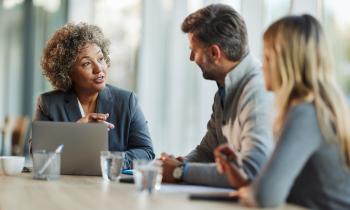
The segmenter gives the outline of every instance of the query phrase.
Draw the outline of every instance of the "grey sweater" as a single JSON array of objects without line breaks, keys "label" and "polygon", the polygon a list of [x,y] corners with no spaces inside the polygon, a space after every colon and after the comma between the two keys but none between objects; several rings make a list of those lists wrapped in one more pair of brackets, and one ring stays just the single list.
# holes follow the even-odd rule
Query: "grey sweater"
[{"label": "grey sweater", "polygon": [[253,191],[259,206],[264,207],[273,207],[281,204],[286,201],[314,209],[334,209],[338,210],[345,209],[350,209],[350,173],[345,167],[345,163],[340,153],[339,143],[326,141],[323,137],[320,130],[314,105],[310,103],[302,103],[290,109],[284,128],[275,149],[269,162],[258,177],[253,183]]},{"label": "grey sweater", "polygon": [[215,166],[213,152],[216,147],[224,143],[229,143],[241,156],[245,172],[251,180],[258,174],[261,168],[267,161],[272,149],[271,120],[272,95],[268,94],[264,87],[262,76],[261,64],[250,53],[225,77],[225,93],[222,104],[219,92],[216,93],[213,106],[213,112],[207,126],[207,132],[201,142],[186,158],[188,162],[185,167],[184,174],[184,181],[187,183],[224,187],[230,187],[230,186],[225,176],[218,173]]}]

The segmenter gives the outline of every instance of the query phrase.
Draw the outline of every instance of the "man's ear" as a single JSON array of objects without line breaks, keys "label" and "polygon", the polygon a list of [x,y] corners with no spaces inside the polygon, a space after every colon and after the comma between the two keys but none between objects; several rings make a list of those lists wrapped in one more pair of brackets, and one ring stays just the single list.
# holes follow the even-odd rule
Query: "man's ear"
[{"label": "man's ear", "polygon": [[222,56],[221,48],[218,45],[214,44],[210,46],[210,54],[213,60],[216,61],[220,60]]}]

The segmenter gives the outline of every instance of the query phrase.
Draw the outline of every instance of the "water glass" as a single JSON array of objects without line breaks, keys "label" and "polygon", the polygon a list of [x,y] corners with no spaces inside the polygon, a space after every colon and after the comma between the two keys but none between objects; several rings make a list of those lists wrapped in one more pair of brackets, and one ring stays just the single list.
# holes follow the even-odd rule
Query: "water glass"
[{"label": "water glass", "polygon": [[106,151],[101,151],[100,158],[102,175],[103,179],[110,181],[116,181],[120,177],[122,166],[123,166],[125,153],[124,152]]},{"label": "water glass", "polygon": [[142,192],[147,192],[151,195],[155,190],[159,190],[161,186],[162,176],[162,162],[158,160],[135,160],[133,162],[133,166],[134,170],[133,172],[134,180],[137,191]]},{"label": "water glass", "polygon": [[60,175],[61,155],[60,153],[56,153],[53,151],[40,150],[38,151],[34,151],[33,154],[33,170],[34,174],[33,178],[35,179],[44,180],[55,180],[59,179]]}]

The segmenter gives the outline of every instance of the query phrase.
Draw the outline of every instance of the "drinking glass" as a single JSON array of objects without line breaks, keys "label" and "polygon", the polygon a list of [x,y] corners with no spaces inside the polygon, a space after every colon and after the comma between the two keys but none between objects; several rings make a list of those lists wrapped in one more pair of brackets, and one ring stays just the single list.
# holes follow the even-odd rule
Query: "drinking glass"
[{"label": "drinking glass", "polygon": [[110,181],[116,181],[120,177],[121,171],[124,161],[125,154],[124,152],[106,151],[101,151],[100,158],[102,175],[103,179]]},{"label": "drinking glass", "polygon": [[134,170],[133,172],[134,180],[137,191],[142,192],[147,192],[151,195],[155,190],[159,190],[161,186],[162,176],[162,162],[158,160],[144,160],[140,159],[142,160],[134,160],[133,162],[133,166]]},{"label": "drinking glass", "polygon": [[33,154],[33,170],[34,174],[33,178],[35,179],[44,180],[55,180],[59,179],[60,175],[61,154],[60,153],[56,153],[53,151],[40,150],[38,151],[34,151]]}]

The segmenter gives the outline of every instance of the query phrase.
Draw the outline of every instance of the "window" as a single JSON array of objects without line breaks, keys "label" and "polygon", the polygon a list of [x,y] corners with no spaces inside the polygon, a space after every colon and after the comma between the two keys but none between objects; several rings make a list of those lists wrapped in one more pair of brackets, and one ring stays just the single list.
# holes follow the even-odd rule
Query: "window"
[{"label": "window", "polygon": [[94,14],[94,24],[100,26],[105,34],[111,41],[111,64],[109,76],[109,82],[118,86],[135,90],[136,86],[136,65],[139,46],[139,42],[141,37],[141,23],[142,25],[141,17],[142,7],[141,0],[129,0],[125,1],[105,0],[96,0]]},{"label": "window", "polygon": [[339,82],[348,95],[350,94],[350,14],[348,8],[350,8],[350,2],[346,0],[324,0],[324,21],[323,23],[333,55],[335,66],[337,73],[337,78]]}]

